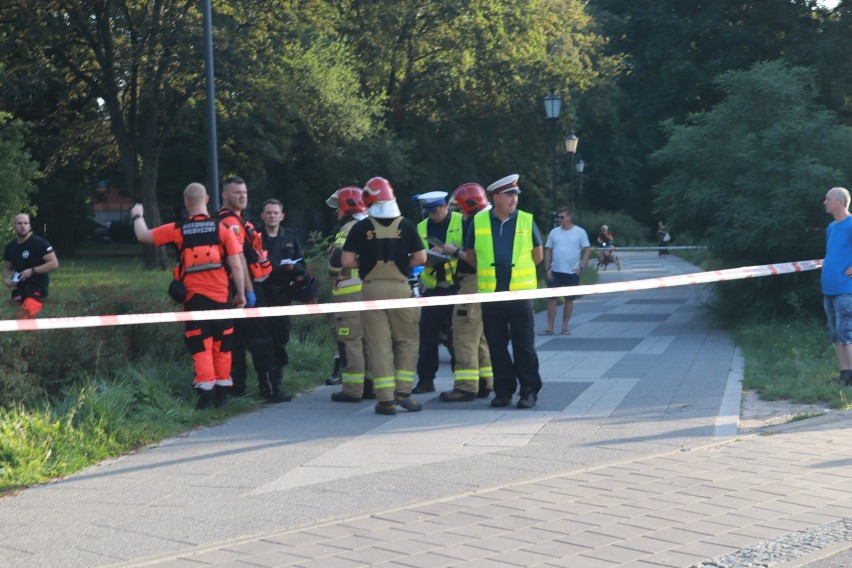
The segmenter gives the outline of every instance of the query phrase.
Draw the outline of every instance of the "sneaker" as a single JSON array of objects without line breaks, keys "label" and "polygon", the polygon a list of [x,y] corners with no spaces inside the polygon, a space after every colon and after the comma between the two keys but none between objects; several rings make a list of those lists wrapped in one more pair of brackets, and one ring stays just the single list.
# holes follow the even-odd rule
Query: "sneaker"
[{"label": "sneaker", "polygon": [[422,405],[415,400],[408,394],[395,393],[394,398],[395,404],[401,407],[410,412],[417,412],[422,410]]},{"label": "sneaker", "polygon": [[340,375],[332,375],[332,376],[328,378],[325,380],[325,384],[330,386],[337,385],[338,385],[342,383],[342,376]]},{"label": "sneaker", "polygon": [[346,395],[342,392],[336,392],[331,394],[331,400],[335,402],[339,402],[358,403],[362,400],[359,396],[358,398]]},{"label": "sneaker", "polygon": [[396,406],[394,401],[380,401],[375,406],[375,413],[383,415],[397,415]]},{"label": "sneaker", "polygon": [[450,391],[441,392],[439,396],[440,400],[447,402],[463,402],[475,400],[476,396],[472,393],[457,389],[454,389]]},{"label": "sneaker", "polygon": [[422,394],[436,391],[433,381],[420,380],[416,386],[412,389],[412,393],[417,394]]},{"label": "sneaker", "polygon": [[498,408],[508,406],[511,402],[511,397],[501,396],[497,395],[491,402],[491,407]]}]

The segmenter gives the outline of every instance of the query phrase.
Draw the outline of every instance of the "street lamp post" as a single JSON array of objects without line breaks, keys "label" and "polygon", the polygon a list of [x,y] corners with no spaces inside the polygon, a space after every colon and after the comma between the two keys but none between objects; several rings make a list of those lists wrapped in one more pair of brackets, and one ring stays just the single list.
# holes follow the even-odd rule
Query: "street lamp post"
[{"label": "street lamp post", "polygon": [[556,158],[557,136],[557,122],[560,113],[562,100],[560,96],[555,93],[555,89],[551,88],[550,93],[544,98],[544,102],[546,114],[551,123],[551,172],[552,194],[553,227],[557,226],[557,196],[556,192],[557,178],[557,165]]},{"label": "street lamp post", "polygon": [[579,139],[572,130],[570,135],[565,137],[564,140],[566,150],[570,157],[571,162],[570,167],[569,197],[572,207],[576,205],[576,199],[574,193],[574,173],[575,165],[574,161]]},{"label": "street lamp post", "polygon": [[209,187],[210,204],[213,212],[219,211],[218,161],[215,98],[212,26],[212,11],[211,0],[203,0],[203,14],[206,90],[207,99],[206,103],[207,115],[208,147]]},{"label": "street lamp post", "polygon": [[579,195],[578,199],[577,208],[577,221],[579,225],[581,221],[581,210],[583,197],[582,190],[582,182],[585,163],[581,158],[576,161],[576,170],[579,175],[578,182]]}]

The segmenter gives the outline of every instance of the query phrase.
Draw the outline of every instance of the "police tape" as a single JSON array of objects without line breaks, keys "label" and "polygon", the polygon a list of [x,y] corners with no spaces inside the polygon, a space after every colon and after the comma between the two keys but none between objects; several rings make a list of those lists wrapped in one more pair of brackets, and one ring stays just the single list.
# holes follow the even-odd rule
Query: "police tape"
[{"label": "police tape", "polygon": [[0,321],[0,332],[97,327],[233,319],[296,315],[313,315],[372,310],[493,302],[566,296],[583,296],[618,292],[639,291],[690,285],[695,285],[816,270],[822,268],[822,259],[786,263],[755,266],[611,283],[480,294],[464,294],[444,296],[391,299],[255,308],[89,316]]},{"label": "police tape", "polygon": [[[663,250],[667,251],[676,250],[701,250],[709,248],[705,245],[688,245],[672,246],[664,245],[662,246],[658,245],[656,246],[616,246],[614,250],[619,251],[658,251]],[[610,247],[596,246],[592,246],[596,250],[608,250]]]}]

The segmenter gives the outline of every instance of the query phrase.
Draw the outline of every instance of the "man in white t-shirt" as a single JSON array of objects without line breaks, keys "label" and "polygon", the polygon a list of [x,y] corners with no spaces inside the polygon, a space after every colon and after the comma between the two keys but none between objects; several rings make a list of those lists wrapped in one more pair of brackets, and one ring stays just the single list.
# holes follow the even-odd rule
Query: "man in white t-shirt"
[{"label": "man in white t-shirt", "polygon": [[[564,207],[558,210],[557,218],[560,225],[551,231],[547,239],[544,250],[544,257],[547,283],[550,288],[579,285],[581,275],[588,263],[591,249],[587,232],[582,228],[573,224],[571,209]],[[558,297],[549,298],[547,309],[548,315],[548,326],[539,333],[543,335],[553,335]],[[562,335],[570,334],[569,323],[573,308],[574,296],[564,296],[564,302],[562,328]]]}]

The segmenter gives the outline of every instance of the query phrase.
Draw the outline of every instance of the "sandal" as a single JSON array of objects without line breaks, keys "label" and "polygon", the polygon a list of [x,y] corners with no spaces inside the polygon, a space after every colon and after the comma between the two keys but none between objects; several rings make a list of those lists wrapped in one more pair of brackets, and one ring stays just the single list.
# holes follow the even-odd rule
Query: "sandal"
[{"label": "sandal", "polygon": [[564,329],[561,331],[561,335],[571,335],[571,331],[566,329]]},{"label": "sandal", "polygon": [[553,333],[553,331],[548,329],[544,329],[538,334],[544,336],[552,335]]}]

